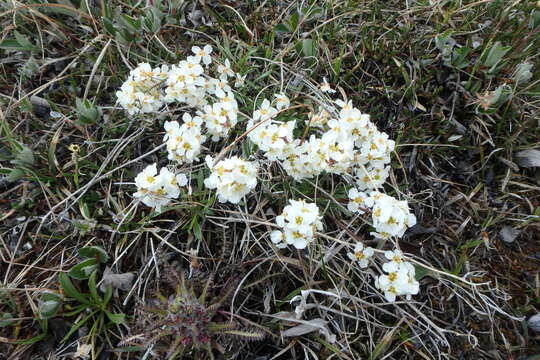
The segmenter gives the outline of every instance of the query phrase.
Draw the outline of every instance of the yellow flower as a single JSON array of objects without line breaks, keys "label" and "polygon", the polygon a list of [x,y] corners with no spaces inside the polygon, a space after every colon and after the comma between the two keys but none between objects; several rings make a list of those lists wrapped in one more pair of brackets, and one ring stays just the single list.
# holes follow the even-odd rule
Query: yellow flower
[{"label": "yellow flower", "polygon": [[75,144],[71,144],[68,146],[68,150],[69,150],[73,153],[77,153],[81,150],[80,149],[79,145]]}]

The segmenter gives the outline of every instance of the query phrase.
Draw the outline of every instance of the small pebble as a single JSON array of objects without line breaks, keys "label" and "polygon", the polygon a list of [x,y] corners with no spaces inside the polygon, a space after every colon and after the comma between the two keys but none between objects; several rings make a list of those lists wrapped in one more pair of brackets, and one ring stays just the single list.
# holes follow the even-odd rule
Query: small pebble
[{"label": "small pebble", "polygon": [[540,313],[537,313],[529,318],[527,321],[529,328],[536,332],[539,332],[540,334]]},{"label": "small pebble", "polygon": [[502,240],[507,243],[511,243],[515,241],[515,239],[519,236],[520,232],[520,231],[510,226],[505,226],[500,230],[500,235]]}]

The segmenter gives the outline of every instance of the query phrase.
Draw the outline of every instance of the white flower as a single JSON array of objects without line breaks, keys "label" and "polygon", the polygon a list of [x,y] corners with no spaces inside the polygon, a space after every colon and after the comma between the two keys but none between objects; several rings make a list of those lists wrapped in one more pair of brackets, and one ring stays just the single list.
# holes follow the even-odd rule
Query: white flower
[{"label": "white flower", "polygon": [[320,219],[318,207],[313,203],[307,203],[303,200],[289,200],[289,204],[283,210],[282,214],[276,217],[276,224],[284,229],[281,236],[274,232],[271,236],[274,241],[283,241],[288,245],[292,245],[298,249],[303,249],[314,240],[315,232],[322,229],[322,223]]},{"label": "white flower", "polygon": [[181,127],[178,123],[172,122],[167,122],[165,123],[167,134],[166,146],[169,160],[174,160],[180,163],[191,163],[198,160],[198,157],[201,151],[201,144],[206,140],[205,136],[201,134],[201,130],[200,125],[203,121],[198,117],[192,117],[189,114],[185,113],[183,117],[184,122]]},{"label": "white flower", "polygon": [[407,269],[401,268],[397,270],[386,275],[387,274],[380,275],[377,279],[375,283],[376,287],[383,291],[386,299],[390,302],[394,302],[397,296],[405,293],[409,279]]},{"label": "white flower", "polygon": [[319,108],[318,112],[311,112],[308,114],[309,120],[309,125],[312,127],[317,127],[322,129],[326,124],[330,118],[331,117],[330,113],[326,110],[322,108]]},{"label": "white flower", "polygon": [[372,213],[372,221],[376,231],[375,236],[382,238],[388,238],[392,236],[401,237],[408,227],[413,227],[416,223],[416,217],[410,213],[407,202],[405,201],[399,201],[392,197],[382,193],[374,191],[370,195],[374,202]]},{"label": "white flower", "polygon": [[[290,152],[290,146],[293,146],[295,142],[293,132],[296,122],[294,121],[290,121],[285,123],[265,123],[257,125],[248,135],[249,139],[265,152],[265,156],[270,160],[274,161],[278,159],[284,160]],[[249,122],[248,127],[249,128],[253,127],[252,122]]]},{"label": "white flower", "polygon": [[158,175],[156,163],[148,166],[136,176],[135,183],[137,187],[137,191],[132,195],[141,201],[146,205],[150,207],[154,207],[159,212],[162,206],[165,206],[170,203],[171,199],[179,198],[180,192],[179,186],[183,186],[187,184],[187,179],[185,175],[181,174],[176,175],[165,167],[161,168],[160,172]]},{"label": "white flower", "polygon": [[[361,145],[360,156],[364,160],[361,162],[370,162],[371,165],[378,168],[383,167],[390,162],[390,155],[395,146],[395,142],[388,139],[388,135],[375,130],[368,136],[366,138]],[[359,134],[361,135],[361,130],[358,130]]]},{"label": "white flower", "polygon": [[[221,202],[230,202],[235,204],[239,203],[243,196],[244,196],[256,187],[257,183],[257,167],[255,163],[245,161],[235,156],[230,158],[222,160],[211,167],[211,175],[203,181],[207,188],[217,190],[218,200]],[[207,164],[211,162],[211,158],[207,158]]]},{"label": "white flower", "polygon": [[198,46],[194,46],[192,47],[192,51],[199,60],[199,61],[203,60],[202,61],[207,67],[212,61],[212,59],[210,55],[211,54],[213,49],[210,45],[205,45],[202,49]]},{"label": "white flower", "polygon": [[360,190],[372,189],[376,189],[382,187],[389,176],[389,167],[381,168],[367,167],[363,165],[357,168],[356,167],[355,176],[357,181],[356,184]]},{"label": "white flower", "polygon": [[218,97],[220,98],[224,97],[226,93],[232,91],[232,90],[228,82],[226,77],[220,77],[220,79],[210,79],[209,82],[209,93],[213,94]]},{"label": "white flower", "polygon": [[229,59],[226,59],[224,63],[219,65],[218,66],[217,70],[219,74],[225,78],[223,79],[227,79],[227,77],[234,77],[235,75],[236,74],[232,71],[231,66]]},{"label": "white flower", "polygon": [[393,251],[385,251],[384,255],[385,255],[386,259],[390,260],[389,262],[385,263],[382,267],[384,271],[388,272],[388,273],[397,271],[403,263],[403,253],[399,250],[397,249]]},{"label": "white flower", "polygon": [[407,300],[410,300],[412,295],[418,294],[419,290],[419,284],[415,277],[415,267],[410,262],[404,261],[402,252],[398,250],[385,252],[385,257],[392,261],[383,264],[383,270],[388,273],[379,276],[375,283],[376,287],[383,291],[386,299],[391,302],[395,301],[396,296],[405,295]]},{"label": "white flower", "polygon": [[205,98],[207,82],[204,76],[204,70],[200,63],[202,57],[194,56],[189,56],[186,60],[182,60],[176,65],[171,66],[166,79],[165,96],[163,101],[170,102],[176,102],[185,103],[191,106],[198,107],[204,106],[206,102]]},{"label": "white flower", "polygon": [[263,121],[273,117],[277,112],[278,111],[274,108],[270,106],[270,102],[268,99],[264,99],[259,109],[254,112],[253,115],[253,120],[255,121],[259,120]]},{"label": "white flower", "polygon": [[364,247],[363,243],[359,242],[355,244],[354,252],[353,253],[349,253],[347,254],[350,260],[357,261],[357,262],[360,268],[365,268],[368,266],[370,259],[374,254],[374,249],[370,247]]},{"label": "white flower", "polygon": [[159,180],[157,176],[157,164],[153,164],[148,166],[141,172],[136,176],[135,181],[138,188],[142,188],[150,191],[154,191],[158,189],[161,185]]},{"label": "white flower", "polygon": [[198,132],[201,132],[201,128],[203,121],[199,116],[192,117],[189,113],[184,113],[182,117],[183,122],[180,128],[181,132],[186,132],[190,130],[194,130]]},{"label": "white flower", "polygon": [[188,184],[188,180],[186,175],[184,174],[178,174],[176,177],[176,179],[177,185],[182,187],[187,185]]},{"label": "white flower", "polygon": [[178,122],[176,121],[166,121],[164,124],[164,128],[166,133],[163,140],[166,141],[177,131],[180,129],[180,126]]},{"label": "white flower", "polygon": [[407,269],[407,282],[402,288],[402,295],[405,295],[407,300],[411,300],[411,295],[417,295],[419,292],[419,283],[415,277],[415,267],[410,263],[406,262],[402,264],[402,268]]},{"label": "white flower", "polygon": [[178,186],[177,179],[176,175],[170,171],[166,168],[162,168],[160,172],[159,179],[163,190],[165,194],[164,195],[170,198],[176,198],[180,195],[180,190]]},{"label": "white flower", "polygon": [[286,244],[291,245],[298,249],[303,249],[313,240],[313,236],[307,235],[308,234],[303,234],[300,232],[286,227],[284,230],[284,239]]},{"label": "white flower", "polygon": [[236,73],[236,75],[234,85],[235,88],[239,88],[244,86],[245,85],[245,81],[246,75],[242,75],[238,73]]},{"label": "white flower", "polygon": [[336,91],[332,89],[326,79],[324,76],[322,84],[320,84],[320,87],[319,87],[322,92],[333,93],[337,92]]},{"label": "white flower", "polygon": [[78,342],[77,345],[77,351],[73,354],[73,358],[76,359],[87,359],[90,357],[93,346],[89,344],[85,344]]},{"label": "white flower", "polygon": [[288,97],[285,94],[281,93],[280,94],[276,94],[274,95],[276,99],[276,106],[278,110],[280,110],[288,108],[290,105],[290,101]]},{"label": "white flower", "polygon": [[169,68],[166,66],[159,67],[152,69],[148,63],[141,63],[135,69],[131,71],[129,77],[121,86],[120,90],[116,92],[118,103],[131,115],[139,113],[150,113],[157,112],[163,106],[164,98],[161,88],[161,83],[165,81]]},{"label": "white flower", "polygon": [[[220,106],[224,109],[229,110],[236,110],[238,107],[237,103],[233,94],[230,90],[229,91],[221,93],[217,96],[219,99]],[[224,115],[224,116],[228,116],[228,113]]]},{"label": "white flower", "polygon": [[272,243],[273,243],[279,248],[284,248],[288,245],[285,243],[284,242],[284,235],[282,231],[276,230],[274,231],[272,231],[270,235]]},{"label": "white flower", "polygon": [[352,212],[357,212],[361,214],[364,213],[363,209],[373,207],[373,199],[363,192],[359,192],[356,188],[351,188],[348,193],[348,196],[350,200],[347,206],[348,210]]}]

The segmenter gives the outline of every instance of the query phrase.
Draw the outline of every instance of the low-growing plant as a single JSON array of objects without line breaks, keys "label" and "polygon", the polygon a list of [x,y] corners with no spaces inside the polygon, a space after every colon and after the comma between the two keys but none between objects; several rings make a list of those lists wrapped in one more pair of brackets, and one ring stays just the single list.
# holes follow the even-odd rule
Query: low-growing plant
[{"label": "low-growing plant", "polygon": [[62,273],[59,276],[60,285],[63,292],[70,298],[78,304],[74,305],[65,305],[68,311],[63,313],[63,316],[69,317],[78,315],[86,312],[81,319],[75,323],[68,334],[63,338],[66,339],[83,325],[89,321],[92,323],[90,334],[94,335],[99,333],[102,326],[106,325],[106,319],[115,324],[119,324],[123,322],[125,318],[124,314],[111,312],[108,307],[112,296],[113,290],[111,286],[107,288],[103,296],[99,295],[96,282],[97,271],[93,271],[90,276],[87,283],[89,291],[88,293],[82,292],[78,290],[66,274]]},{"label": "low-growing plant", "polygon": [[[196,163],[202,155],[207,137],[216,142],[225,139],[240,122],[246,130],[229,144],[221,142],[215,154],[206,154],[205,162],[211,174],[204,180],[204,187],[216,190],[218,202],[237,204],[257,186],[260,167],[277,162],[286,173],[296,181],[327,175],[338,175],[353,184],[349,191],[349,210],[357,215],[370,214],[374,231],[370,234],[379,239],[387,240],[402,237],[406,229],[416,224],[416,217],[410,212],[407,200],[400,201],[384,192],[383,186],[390,173],[390,156],[396,144],[386,133],[380,132],[370,120],[369,115],[361,112],[342,94],[343,99],[332,100],[327,96],[337,93],[325,79],[313,96],[319,97],[316,102],[299,96],[295,105],[284,92],[273,94],[273,101],[264,98],[249,117],[241,111],[229,81],[236,79],[234,88],[242,88],[241,75],[234,72],[230,59],[220,60],[215,69],[217,78],[211,76],[211,64],[216,62],[213,47],[192,47],[193,54],[175,65],[164,65],[154,68],[144,62],[131,72],[128,79],[117,93],[118,101],[131,116],[158,113],[167,103],[169,107],[182,104],[196,113],[183,112],[182,123],[166,120],[164,141],[169,159],[179,165]],[[282,231],[273,231],[270,238],[276,246],[282,248],[292,245],[298,249],[304,249],[324,227],[317,205],[291,199],[291,203],[276,220]],[[134,181],[138,189],[133,196],[146,205],[155,208],[158,212],[180,196],[181,188],[188,186],[188,176],[163,166],[158,172],[157,164],[151,164],[137,175]],[[411,295],[419,293],[414,267],[402,259],[402,255],[396,255],[395,259],[389,257],[397,266],[382,266],[385,273],[375,282],[383,291],[387,300],[394,301],[397,295]],[[227,156],[240,142],[252,142],[266,159],[259,161],[249,161],[239,156]],[[362,262],[367,258],[363,252],[356,250],[358,260]],[[313,102],[318,103],[318,110],[306,113],[305,108],[314,109]]]},{"label": "low-growing plant", "polygon": [[226,351],[220,343],[227,337],[232,337],[247,341],[262,340],[265,336],[265,332],[260,326],[248,325],[242,325],[225,310],[238,286],[239,281],[232,277],[225,283],[219,292],[215,292],[212,276],[208,276],[206,281],[187,279],[184,271],[169,270],[169,280],[176,289],[174,294],[167,296],[158,293],[156,298],[157,306],[144,308],[145,312],[150,316],[142,326],[149,329],[140,334],[124,340],[124,344],[129,344],[141,337],[145,339],[144,343],[145,347],[152,346],[160,353],[164,353],[168,360],[181,359],[185,355],[207,354],[210,359],[214,359],[214,351],[221,353]]}]

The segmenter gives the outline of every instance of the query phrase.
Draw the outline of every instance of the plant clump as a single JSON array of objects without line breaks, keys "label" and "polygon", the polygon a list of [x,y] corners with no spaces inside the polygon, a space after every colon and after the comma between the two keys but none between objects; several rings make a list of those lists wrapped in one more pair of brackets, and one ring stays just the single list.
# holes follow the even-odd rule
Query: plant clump
[{"label": "plant clump", "polygon": [[[372,234],[376,239],[388,239],[394,242],[416,223],[416,217],[410,211],[407,201],[398,199],[384,192],[384,184],[389,175],[391,156],[396,143],[385,133],[378,130],[367,114],[363,113],[349,100],[324,98],[318,112],[298,113],[294,109],[311,107],[300,98],[293,102],[284,92],[273,93],[272,100],[265,97],[248,117],[248,110],[241,111],[229,81],[240,76],[233,71],[230,59],[216,60],[212,46],[192,47],[193,54],[175,65],[152,68],[147,64],[140,64],[130,75],[117,94],[119,104],[131,114],[154,112],[164,106],[183,105],[192,111],[184,111],[181,123],[174,120],[164,122],[165,134],[163,140],[166,146],[168,159],[179,165],[196,163],[204,152],[209,175],[204,181],[205,188],[216,190],[218,202],[239,204],[243,198],[257,187],[259,169],[277,163],[296,182],[311,178],[336,175],[354,184],[348,191],[350,201],[347,207],[353,214],[363,215],[368,212],[371,216]],[[280,249],[292,244],[296,249],[304,249],[316,239],[319,232],[323,230],[323,217],[316,203],[290,199],[289,203],[275,220],[278,230],[269,232],[270,241]],[[135,180],[138,190],[133,196],[158,211],[179,196],[178,186],[189,185],[185,176],[164,168],[156,176],[157,168],[153,164],[138,175]],[[410,265],[380,276],[375,283],[387,300],[394,301],[397,295],[413,295],[419,292],[414,277],[414,267]],[[207,138],[217,141],[228,136],[232,128],[236,126],[241,116],[245,127],[242,135],[220,148],[218,153],[210,153],[204,144]],[[251,142],[267,160],[245,159],[236,155],[228,156],[228,152],[241,142]],[[328,95],[336,93],[325,79],[319,90]],[[360,267],[368,266],[362,257],[359,262]],[[213,72],[210,64],[217,64]]]}]

